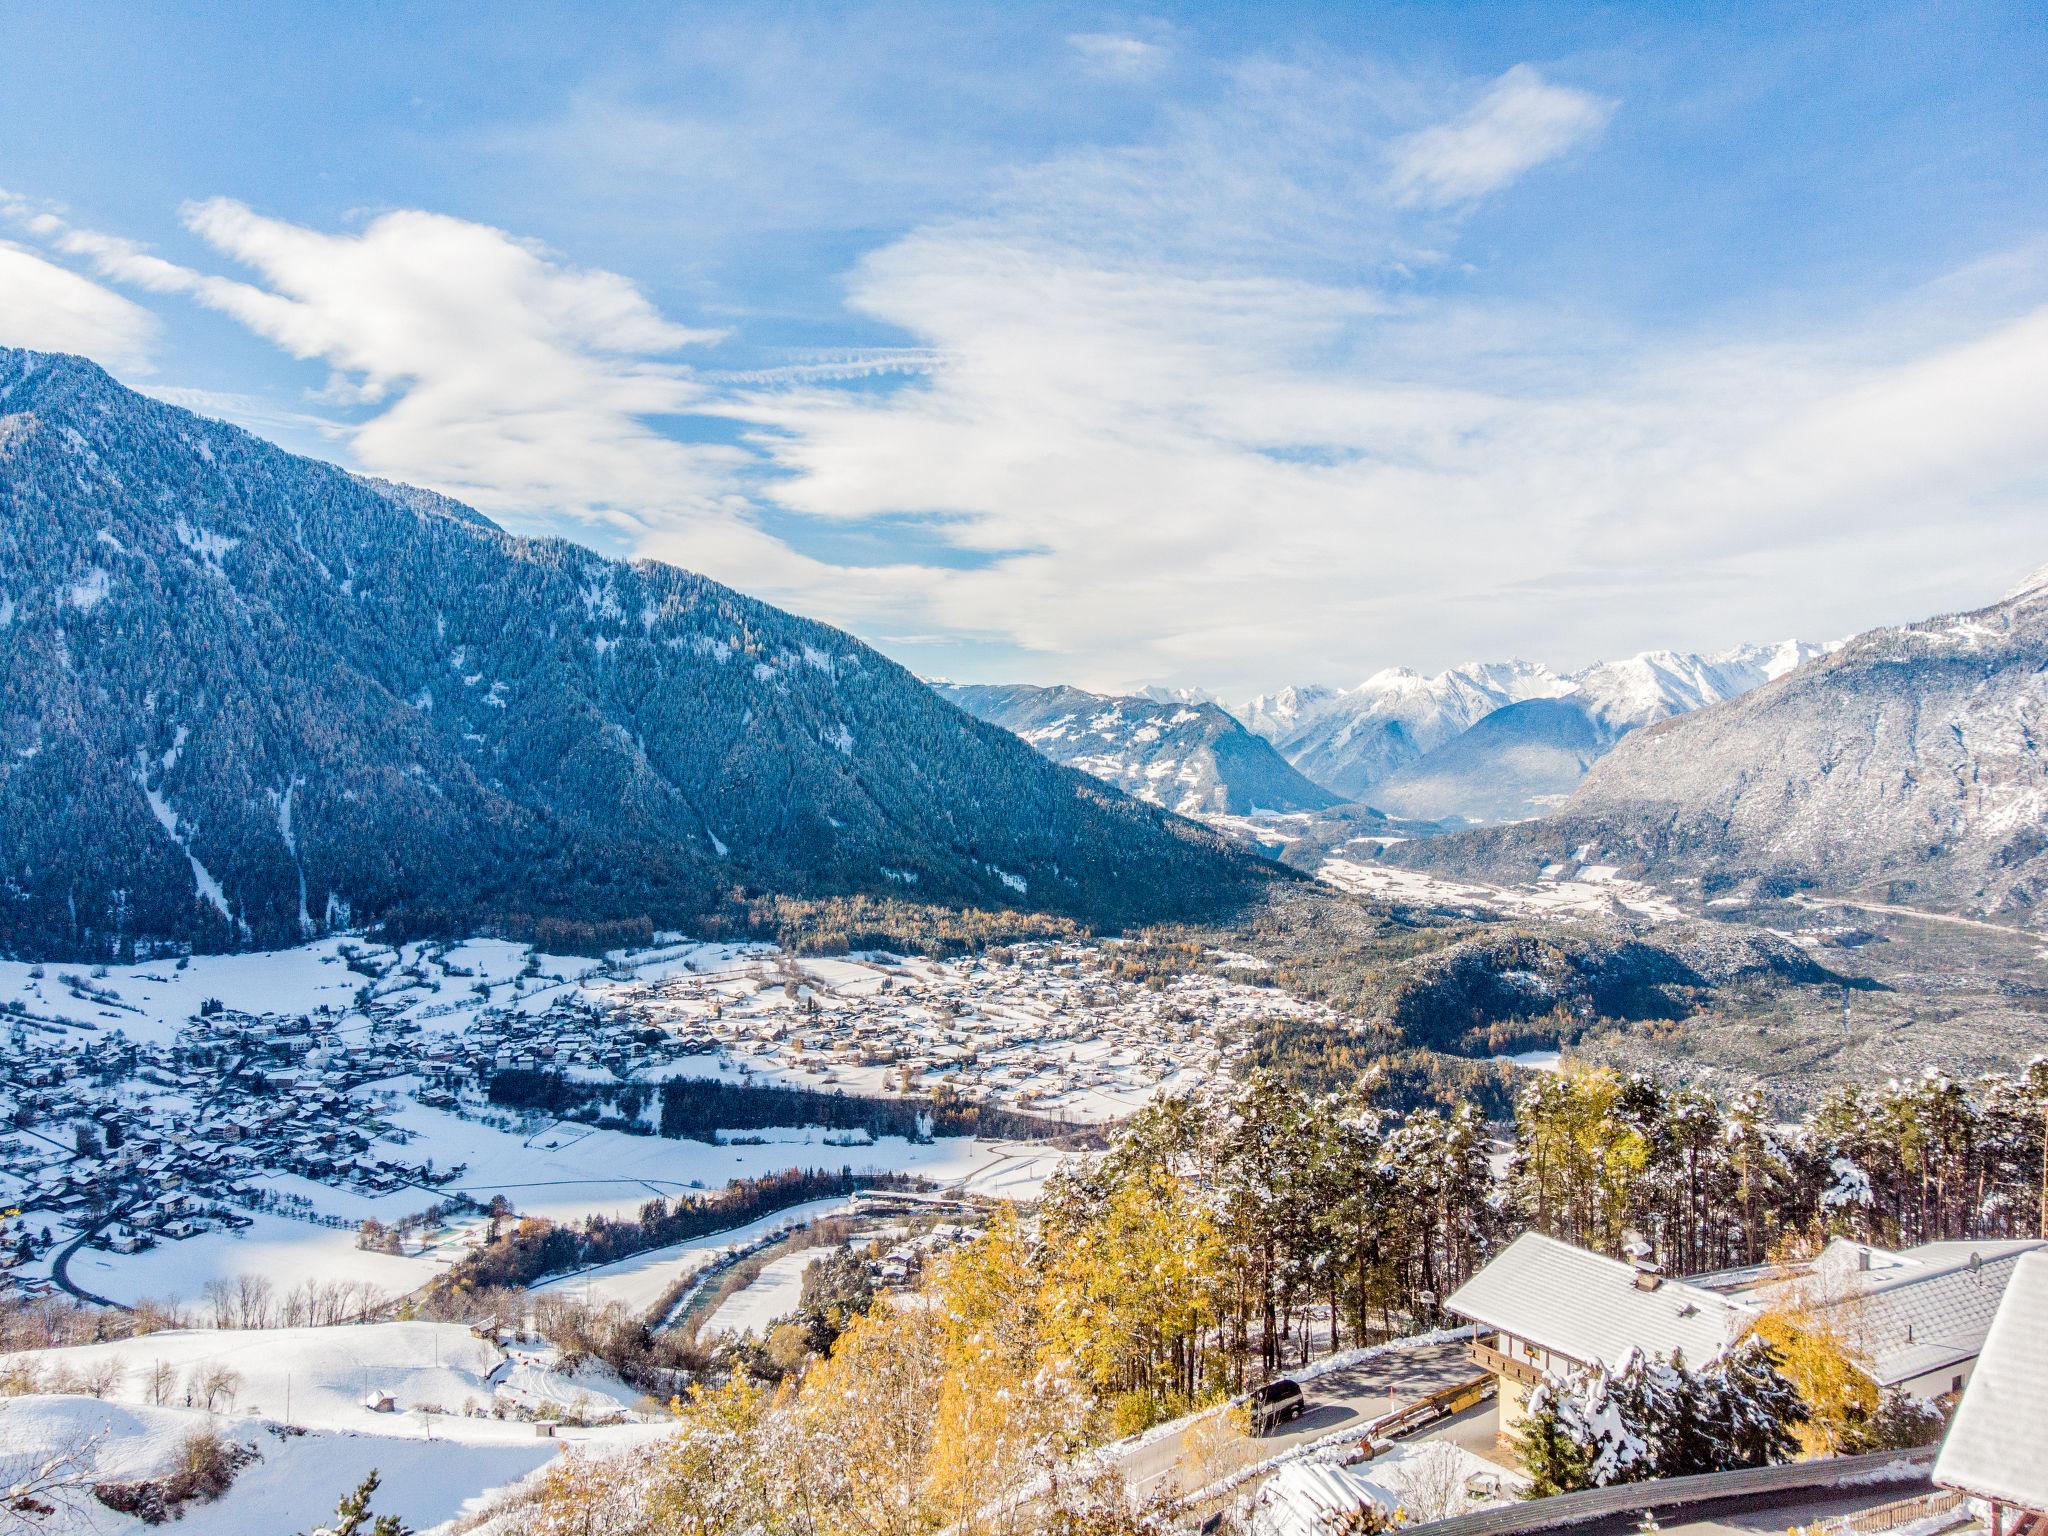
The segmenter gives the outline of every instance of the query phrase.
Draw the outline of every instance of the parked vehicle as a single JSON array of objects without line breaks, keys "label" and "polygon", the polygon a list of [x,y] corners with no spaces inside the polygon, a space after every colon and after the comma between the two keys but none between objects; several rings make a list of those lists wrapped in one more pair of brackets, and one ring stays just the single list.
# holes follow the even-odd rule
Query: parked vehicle
[{"label": "parked vehicle", "polygon": [[1282,1378],[1265,1384],[1254,1391],[1250,1400],[1252,1429],[1255,1434],[1263,1434],[1282,1423],[1298,1418],[1305,1412],[1308,1402],[1301,1385],[1290,1379]]}]

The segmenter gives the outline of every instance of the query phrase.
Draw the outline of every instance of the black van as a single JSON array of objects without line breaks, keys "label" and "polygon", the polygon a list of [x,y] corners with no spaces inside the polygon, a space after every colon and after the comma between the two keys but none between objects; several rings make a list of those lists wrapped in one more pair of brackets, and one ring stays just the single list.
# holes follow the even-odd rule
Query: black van
[{"label": "black van", "polygon": [[1306,1411],[1307,1399],[1300,1385],[1291,1379],[1282,1378],[1265,1384],[1254,1391],[1250,1400],[1252,1430],[1257,1434],[1263,1434],[1280,1424],[1300,1417]]}]

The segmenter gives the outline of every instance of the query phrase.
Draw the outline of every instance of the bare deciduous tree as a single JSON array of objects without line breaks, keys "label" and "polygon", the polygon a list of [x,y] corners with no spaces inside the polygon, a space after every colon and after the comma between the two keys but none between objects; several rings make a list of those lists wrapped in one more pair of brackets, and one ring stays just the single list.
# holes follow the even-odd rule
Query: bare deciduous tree
[{"label": "bare deciduous tree", "polygon": [[188,1380],[187,1399],[211,1412],[231,1410],[242,1386],[242,1377],[224,1364],[214,1363],[196,1367]]},{"label": "bare deciduous tree", "polygon": [[[0,1527],[8,1531],[34,1532],[62,1524],[67,1526],[88,1513],[97,1450],[105,1429],[76,1434],[55,1445],[12,1453],[0,1452]],[[0,1423],[0,1446],[11,1442]],[[0,1404],[0,1419],[4,1419],[5,1406]]]}]

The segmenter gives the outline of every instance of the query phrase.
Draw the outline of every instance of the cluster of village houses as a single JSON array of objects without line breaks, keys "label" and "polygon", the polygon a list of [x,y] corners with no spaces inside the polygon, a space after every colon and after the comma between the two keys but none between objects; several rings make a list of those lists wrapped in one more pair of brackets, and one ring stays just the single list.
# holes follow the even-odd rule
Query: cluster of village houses
[{"label": "cluster of village houses", "polygon": [[948,963],[869,961],[822,964],[776,958],[742,970],[700,975],[684,972],[633,985],[614,1004],[658,1027],[696,1031],[745,1069],[780,1081],[844,1086],[853,1091],[921,1094],[943,1084],[963,1098],[1089,1121],[1122,1117],[1163,1086],[1184,1085],[1222,1075],[1252,1030],[1263,1020],[1327,1012],[1274,990],[1192,973],[1149,986],[1109,972],[1102,946],[1030,944],[1006,959],[984,957]]},{"label": "cluster of village houses", "polygon": [[406,1072],[406,1042],[419,1026],[379,1020],[347,1041],[327,1011],[297,1017],[253,1016],[209,1005],[166,1045],[141,1044],[116,1030],[58,1050],[39,1039],[33,1051],[19,1021],[12,1026],[0,1094],[0,1288],[36,1292],[52,1283],[34,1262],[79,1233],[94,1246],[127,1253],[217,1228],[249,1226],[248,1208],[278,1208],[278,1197],[251,1181],[263,1175],[289,1174],[378,1195],[411,1186],[431,1191],[461,1173],[400,1152],[406,1134],[383,1119],[378,1101],[351,1091],[364,1083]]},{"label": "cluster of village houses", "polygon": [[1007,960],[806,962],[768,953],[734,966],[673,970],[655,980],[593,974],[539,1002],[420,1005],[415,988],[368,985],[349,1008],[329,1004],[299,1015],[252,1014],[210,1002],[164,1045],[135,1041],[118,1029],[54,1039],[30,1020],[10,1019],[0,1086],[0,1289],[45,1289],[50,1251],[83,1233],[94,1246],[127,1252],[224,1226],[247,1225],[246,1210],[276,1207],[281,1197],[252,1179],[282,1173],[375,1195],[409,1187],[436,1192],[463,1171],[411,1153],[370,1085],[409,1082],[421,1103],[442,1110],[475,1109],[497,1073],[524,1068],[588,1082],[643,1083],[726,1068],[759,1081],[842,1086],[857,1092],[922,1094],[943,1083],[956,1095],[1090,1122],[1125,1115],[1160,1087],[1225,1072],[1230,1053],[1258,1019],[1305,1008],[1279,992],[1195,974],[1150,987],[1106,972],[1099,948],[1031,945]]}]

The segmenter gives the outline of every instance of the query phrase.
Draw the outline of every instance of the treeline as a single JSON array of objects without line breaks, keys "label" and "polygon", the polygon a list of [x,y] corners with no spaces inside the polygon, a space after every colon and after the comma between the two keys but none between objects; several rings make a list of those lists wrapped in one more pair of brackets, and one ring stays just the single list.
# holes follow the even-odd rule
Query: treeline
[{"label": "treeline", "polygon": [[713,918],[734,938],[765,939],[794,954],[836,954],[872,949],[942,959],[974,952],[993,944],[1076,940],[1087,937],[1093,928],[1066,916],[1005,909],[942,906],[867,895],[809,897],[736,892]]},{"label": "treeline", "polygon": [[1059,1174],[1046,1189],[1040,1239],[1061,1290],[1054,1312],[1077,1321],[1072,1347],[1122,1422],[1139,1423],[1305,1360],[1311,1350],[1454,1321],[1442,1302],[1514,1234],[1530,1228],[1615,1256],[1638,1240],[1673,1274],[1768,1262],[1783,1251],[1840,1235],[1887,1246],[2048,1232],[2048,1061],[1966,1086],[1937,1073],[1876,1089],[1838,1089],[1797,1127],[1775,1127],[1753,1093],[1724,1106],[1708,1094],[1596,1068],[1532,1075],[1518,1100],[1512,1155],[1494,1166],[1489,1133],[1477,1108],[1387,1110],[1370,1075],[1338,1094],[1311,1093],[1264,1069],[1229,1090],[1157,1100],[1123,1125],[1100,1160]]},{"label": "treeline", "polygon": [[846,1167],[837,1171],[792,1169],[765,1176],[736,1180],[720,1192],[647,1201],[635,1220],[592,1215],[575,1224],[560,1224],[533,1217],[520,1219],[454,1265],[440,1283],[442,1290],[459,1292],[526,1286],[554,1272],[597,1265],[740,1225],[811,1200],[848,1195],[859,1189],[912,1189],[924,1187],[921,1179],[897,1173],[858,1173]]},{"label": "treeline", "polygon": [[1121,1426],[1139,1426],[1304,1361],[1317,1346],[1369,1341],[1441,1320],[1440,1301],[1472,1274],[1501,1237],[1503,1214],[1490,1198],[1487,1129],[1476,1108],[1389,1113],[1374,1103],[1369,1082],[1336,1097],[1305,1093],[1273,1072],[1254,1071],[1244,1083],[1223,1091],[1158,1099],[1124,1124],[1102,1159],[1058,1174],[1047,1186],[1040,1233],[1062,1293],[1053,1310],[1075,1322],[1072,1345]]},{"label": "treeline", "polygon": [[995,1106],[972,1103],[944,1092],[922,1099],[883,1098],[789,1086],[734,1083],[712,1079],[678,1079],[657,1085],[611,1085],[574,1082],[552,1072],[513,1068],[493,1075],[488,1091],[491,1101],[504,1107],[538,1111],[565,1118],[593,1118],[616,1106],[625,1129],[644,1125],[639,1116],[652,1096],[659,1095],[659,1132],[669,1138],[715,1142],[718,1133],[803,1125],[920,1140],[936,1136],[981,1136],[1006,1139],[1043,1140],[1085,1133],[1085,1128]]},{"label": "treeline", "polygon": [[1936,1071],[1876,1088],[1838,1087],[1789,1131],[1774,1124],[1759,1093],[1740,1094],[1726,1104],[1698,1088],[1669,1088],[1643,1076],[1588,1070],[1534,1078],[1519,1096],[1508,1198],[1524,1223],[1602,1252],[1617,1253],[1632,1234],[1649,1241],[1665,1269],[1681,1274],[1764,1262],[1788,1235],[1837,1234],[1892,1247],[1971,1238],[2048,1235],[2048,1161],[2042,1138],[2048,1123],[2048,1060],[2017,1073],[1987,1075],[1969,1085]]},{"label": "treeline", "polygon": [[[871,949],[943,959],[975,952],[994,944],[1088,938],[1093,928],[1066,916],[1017,910],[940,906],[867,895],[812,897],[759,893],[742,886],[723,891],[691,918],[691,935],[705,941],[766,940],[793,954],[834,955]],[[480,919],[473,911],[414,902],[388,910],[376,927],[377,938],[390,944],[477,934],[531,944],[546,953],[596,956],[615,949],[646,948],[654,942],[655,924],[645,916],[600,920],[560,915],[507,912]]]},{"label": "treeline", "polygon": [[1369,1080],[1372,1102],[1381,1109],[1402,1112],[1425,1107],[1449,1112],[1464,1103],[1477,1107],[1487,1120],[1502,1124],[1513,1117],[1518,1069],[1505,1062],[1450,1055],[1427,1049],[1400,1049],[1383,1031],[1312,1019],[1290,1017],[1262,1021],[1254,1033],[1246,1059],[1247,1067],[1270,1069],[1308,1092],[1324,1094],[1343,1092],[1349,1085]]}]

